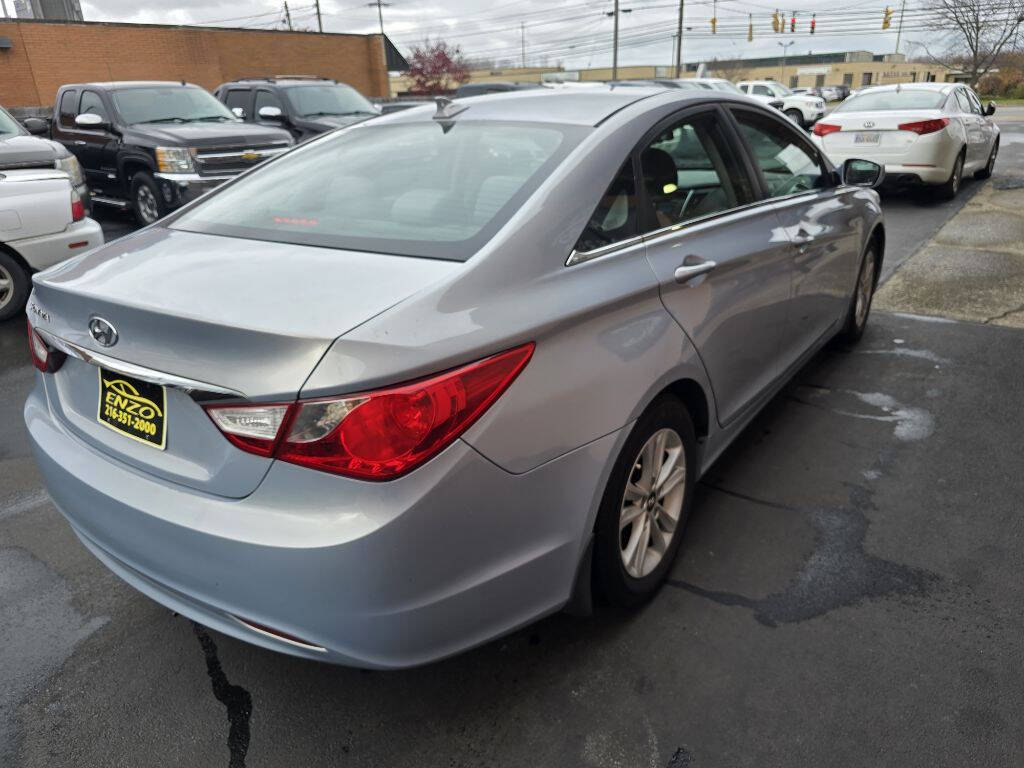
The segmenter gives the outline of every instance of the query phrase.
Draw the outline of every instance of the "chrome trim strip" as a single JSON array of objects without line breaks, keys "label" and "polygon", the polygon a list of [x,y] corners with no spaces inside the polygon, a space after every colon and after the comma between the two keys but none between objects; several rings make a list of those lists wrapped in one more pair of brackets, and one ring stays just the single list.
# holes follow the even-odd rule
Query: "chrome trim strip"
[{"label": "chrome trim strip", "polygon": [[290,144],[289,145],[271,146],[263,148],[255,148],[244,150],[236,150],[223,152],[209,153],[198,151],[195,156],[198,159],[204,161],[212,159],[235,158],[242,159],[244,155],[252,153],[260,154],[260,156],[281,154],[291,148]]},{"label": "chrome trim strip", "polygon": [[572,266],[581,263],[622,250],[634,245],[640,244],[643,240],[642,236],[638,235],[627,239],[609,244],[605,246],[587,251],[578,251],[573,248],[566,261],[565,266]]},{"label": "chrome trim strip", "polygon": [[202,175],[194,173],[187,173],[183,174],[175,173],[164,173],[158,172],[153,174],[155,178],[161,179],[176,183],[187,184],[200,182],[219,181],[226,181],[235,178],[241,171],[230,175]]},{"label": "chrome trim strip", "polygon": [[302,642],[284,637],[262,629],[233,614],[228,613],[224,615],[229,616],[248,630],[277,641],[283,643],[306,650],[324,653],[328,652],[324,647],[303,641]]},{"label": "chrome trim strip", "polygon": [[156,384],[170,387],[189,392],[198,392],[244,398],[244,393],[228,388],[201,381],[162,372],[116,359],[90,350],[60,338],[45,330],[33,327],[47,344],[64,353],[89,364],[100,366],[109,370]]}]

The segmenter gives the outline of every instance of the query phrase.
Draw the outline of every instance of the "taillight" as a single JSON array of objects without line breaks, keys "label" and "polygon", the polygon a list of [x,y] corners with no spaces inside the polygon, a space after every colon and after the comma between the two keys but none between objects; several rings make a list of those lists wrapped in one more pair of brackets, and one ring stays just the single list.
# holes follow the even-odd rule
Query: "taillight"
[{"label": "taillight", "polygon": [[60,368],[66,357],[62,352],[52,349],[33,328],[29,321],[27,327],[29,346],[34,367],[45,373],[52,373]]},{"label": "taillight", "polygon": [[81,197],[73,188],[71,191],[71,205],[72,221],[75,222],[80,221],[85,218],[85,207]]},{"label": "taillight", "polygon": [[898,130],[913,132],[922,135],[933,133],[941,130],[947,126],[950,122],[948,118],[936,118],[931,119],[900,124],[898,126]]},{"label": "taillight", "polygon": [[831,133],[841,131],[841,126],[833,124],[829,124],[818,122],[813,127],[813,133],[818,136],[824,136]]},{"label": "taillight", "polygon": [[433,458],[469,428],[508,387],[528,363],[535,346],[530,343],[432,377],[377,391],[284,404],[261,405],[207,406],[208,413],[227,438],[242,450],[327,472],[368,480],[388,480],[401,476]]}]

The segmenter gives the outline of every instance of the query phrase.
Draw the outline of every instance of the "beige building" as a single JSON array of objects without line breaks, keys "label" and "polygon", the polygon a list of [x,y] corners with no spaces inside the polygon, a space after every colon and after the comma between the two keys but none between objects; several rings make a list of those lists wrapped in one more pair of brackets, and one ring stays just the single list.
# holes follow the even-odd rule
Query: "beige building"
[{"label": "beige building", "polygon": [[[706,76],[722,77],[732,81],[747,80],[776,80],[792,88],[845,84],[853,89],[871,85],[934,81],[953,81],[966,78],[961,73],[931,63],[907,62],[903,54],[873,54],[866,50],[820,54],[787,56],[784,66],[782,57],[710,61],[704,63]],[[531,68],[511,68],[470,71],[470,82],[606,81],[612,79],[611,67],[574,70],[535,67]],[[618,79],[644,79],[672,77],[675,69],[671,66],[643,65],[618,67]],[[411,82],[403,75],[391,78],[391,95],[396,96],[408,91]],[[694,77],[699,64],[687,62],[684,77]]]}]

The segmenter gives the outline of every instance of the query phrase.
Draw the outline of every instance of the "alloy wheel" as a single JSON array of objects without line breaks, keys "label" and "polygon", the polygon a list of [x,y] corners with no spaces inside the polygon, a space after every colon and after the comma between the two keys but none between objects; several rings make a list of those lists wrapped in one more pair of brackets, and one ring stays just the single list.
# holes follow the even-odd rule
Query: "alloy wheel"
[{"label": "alloy wheel", "polygon": [[875,274],[875,261],[873,253],[866,254],[866,258],[857,289],[855,314],[856,326],[859,330],[866,322],[870,306]]},{"label": "alloy wheel", "polygon": [[160,217],[159,209],[157,201],[151,189],[146,184],[140,184],[136,193],[136,197],[137,205],[142,217],[147,224],[154,222]]},{"label": "alloy wheel", "polygon": [[14,281],[13,277],[7,269],[0,265],[0,309],[4,308],[13,299],[14,293]]},{"label": "alloy wheel", "polygon": [[682,438],[673,428],[663,428],[654,433],[641,448],[628,478],[620,509],[619,542],[622,563],[629,576],[638,579],[649,575],[659,564],[669,549],[678,528],[686,487],[686,457]]}]

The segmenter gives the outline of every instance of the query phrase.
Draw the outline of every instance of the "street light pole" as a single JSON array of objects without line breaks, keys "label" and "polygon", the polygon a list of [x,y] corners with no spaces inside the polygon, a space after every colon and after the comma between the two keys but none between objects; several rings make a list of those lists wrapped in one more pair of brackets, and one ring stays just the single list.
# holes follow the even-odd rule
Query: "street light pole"
[{"label": "street light pole", "polygon": [[906,1],[907,0],[903,0],[901,6],[900,18],[899,19],[898,28],[895,51],[897,53],[899,52],[900,42],[905,9]]},{"label": "street light pole", "polygon": [[677,41],[675,65],[675,78],[681,78],[682,66],[682,43],[684,12],[684,4],[685,0],[680,0],[678,16],[676,37]]},{"label": "street light pole", "polygon": [[780,83],[785,84],[784,80],[785,74],[784,76],[786,61],[786,55],[788,51],[788,48],[794,44],[794,40],[792,40],[784,44],[781,41],[776,43],[783,48],[783,53],[780,65]]}]

